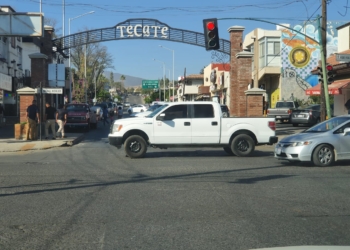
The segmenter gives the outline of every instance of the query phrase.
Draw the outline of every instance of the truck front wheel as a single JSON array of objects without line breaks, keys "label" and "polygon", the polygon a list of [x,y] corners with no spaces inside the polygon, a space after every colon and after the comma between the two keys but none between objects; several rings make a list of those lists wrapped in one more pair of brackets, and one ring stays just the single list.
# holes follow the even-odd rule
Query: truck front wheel
[{"label": "truck front wheel", "polygon": [[234,154],[241,157],[245,157],[250,155],[254,152],[255,146],[254,140],[249,135],[245,134],[240,134],[235,137],[234,138],[231,143],[231,149],[233,153]]},{"label": "truck front wheel", "polygon": [[147,144],[143,137],[136,135],[132,135],[127,138],[124,143],[124,146],[127,157],[128,156],[131,158],[143,158],[146,153],[147,149]]}]

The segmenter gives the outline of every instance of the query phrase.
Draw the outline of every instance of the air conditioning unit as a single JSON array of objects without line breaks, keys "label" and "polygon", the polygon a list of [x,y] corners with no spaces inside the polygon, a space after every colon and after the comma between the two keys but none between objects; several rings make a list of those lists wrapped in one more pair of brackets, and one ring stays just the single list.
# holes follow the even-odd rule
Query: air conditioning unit
[{"label": "air conditioning unit", "polygon": [[26,69],[25,72],[25,77],[30,77],[30,70]]}]

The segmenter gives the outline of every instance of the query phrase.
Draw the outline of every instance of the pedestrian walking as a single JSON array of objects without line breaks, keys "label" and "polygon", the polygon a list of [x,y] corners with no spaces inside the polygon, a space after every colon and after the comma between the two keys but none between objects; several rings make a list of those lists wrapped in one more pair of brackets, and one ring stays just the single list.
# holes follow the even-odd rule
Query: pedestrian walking
[{"label": "pedestrian walking", "polygon": [[114,114],[114,110],[113,110],[109,113],[111,125],[113,122]]},{"label": "pedestrian walking", "polygon": [[104,106],[103,111],[103,123],[105,127],[105,123],[109,124],[108,119],[108,111],[107,106]]},{"label": "pedestrian walking", "polygon": [[122,107],[118,107],[118,119],[121,119],[123,115],[123,108]]},{"label": "pedestrian walking", "polygon": [[56,132],[55,128],[56,122],[56,116],[57,110],[53,107],[51,107],[50,103],[46,102],[45,119],[45,139],[48,139],[49,131],[49,127],[51,127],[52,137],[52,139],[56,139]]},{"label": "pedestrian walking", "polygon": [[57,111],[56,114],[56,120],[58,124],[59,128],[57,132],[57,134],[59,133],[61,134],[61,138],[65,138],[64,124],[65,125],[67,121],[67,115],[66,106],[61,104],[59,107],[58,113]]},{"label": "pedestrian walking", "polygon": [[0,104],[0,124],[1,126],[4,121],[4,109],[1,103]]},{"label": "pedestrian walking", "polygon": [[25,140],[37,140],[38,131],[37,130],[37,122],[40,123],[39,110],[36,104],[37,104],[36,100],[32,100],[32,105],[28,106],[26,113],[27,119],[27,127],[26,136]]},{"label": "pedestrian walking", "polygon": [[347,110],[348,114],[350,114],[350,99],[348,99],[344,106],[345,106],[345,107]]}]

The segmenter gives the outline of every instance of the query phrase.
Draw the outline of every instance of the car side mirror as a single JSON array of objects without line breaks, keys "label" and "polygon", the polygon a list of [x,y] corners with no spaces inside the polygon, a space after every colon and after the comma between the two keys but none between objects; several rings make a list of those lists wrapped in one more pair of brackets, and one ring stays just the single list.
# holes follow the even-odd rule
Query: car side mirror
[{"label": "car side mirror", "polygon": [[161,113],[161,114],[157,116],[156,120],[162,121],[165,120],[165,113]]},{"label": "car side mirror", "polygon": [[349,128],[345,128],[344,131],[343,135],[345,136],[350,133],[350,128],[348,127]]}]

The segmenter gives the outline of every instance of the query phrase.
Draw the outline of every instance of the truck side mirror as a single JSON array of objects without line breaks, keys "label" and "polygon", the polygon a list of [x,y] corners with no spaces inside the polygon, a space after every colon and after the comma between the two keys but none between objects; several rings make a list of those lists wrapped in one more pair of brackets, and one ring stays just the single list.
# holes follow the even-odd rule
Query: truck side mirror
[{"label": "truck side mirror", "polygon": [[157,116],[156,120],[160,120],[161,121],[165,120],[165,113],[161,113],[161,114]]}]

